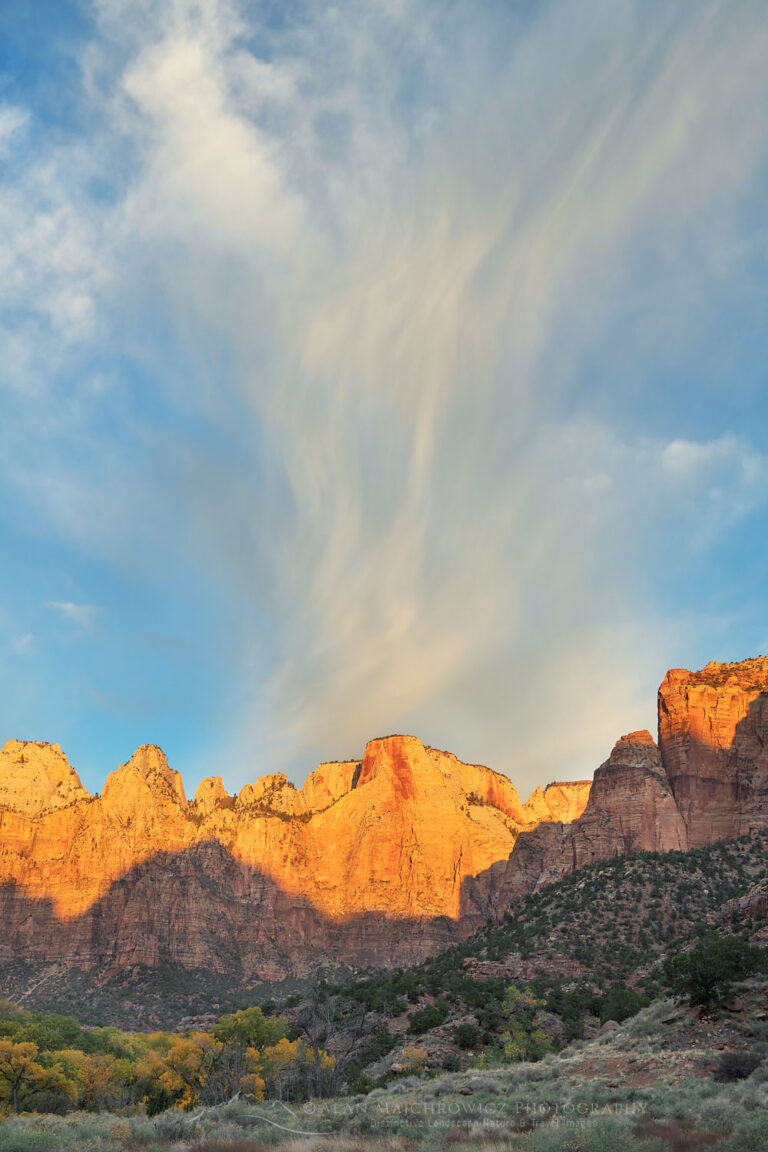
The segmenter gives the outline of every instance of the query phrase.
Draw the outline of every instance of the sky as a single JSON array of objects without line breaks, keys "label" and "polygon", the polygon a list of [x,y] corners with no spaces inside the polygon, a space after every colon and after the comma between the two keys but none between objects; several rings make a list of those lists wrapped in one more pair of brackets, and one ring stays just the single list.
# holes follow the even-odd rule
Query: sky
[{"label": "sky", "polygon": [[523,794],[551,780],[589,777],[624,732],[655,725],[655,692],[666,670],[768,653],[768,117],[768,9],[762,0],[338,0],[35,0],[0,4],[0,737],[58,742],[91,790],[141,743],[159,743],[191,792],[204,775],[221,774],[231,790],[275,770],[299,784],[319,761],[360,757],[368,738],[401,731],[507,774]]}]

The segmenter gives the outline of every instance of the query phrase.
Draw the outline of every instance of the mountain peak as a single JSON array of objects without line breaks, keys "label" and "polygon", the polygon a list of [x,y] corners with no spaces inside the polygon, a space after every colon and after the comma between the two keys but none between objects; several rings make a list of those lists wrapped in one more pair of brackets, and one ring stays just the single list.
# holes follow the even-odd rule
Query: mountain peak
[{"label": "mountain peak", "polygon": [[27,741],[9,740],[0,751],[0,806],[10,808],[34,817],[46,810],[64,807],[78,800],[91,798],[59,746],[39,741]]},{"label": "mountain peak", "polygon": [[104,798],[113,797],[116,791],[123,795],[131,793],[137,789],[141,792],[148,790],[158,797],[163,796],[178,803],[186,804],[186,797],[181,774],[170,767],[162,749],[155,745],[148,744],[139,747],[125,764],[121,764],[117,771],[109,774],[104,787]]},{"label": "mountain peak", "polygon": [[206,815],[220,807],[225,806],[232,799],[227,792],[220,776],[206,777],[201,781],[195,793],[194,800],[195,805]]},{"label": "mountain peak", "polygon": [[378,778],[385,777],[402,800],[414,799],[416,795],[416,780],[426,766],[427,753],[424,745],[419,738],[407,735],[392,735],[371,740],[366,746],[359,775],[354,786],[360,788]]}]

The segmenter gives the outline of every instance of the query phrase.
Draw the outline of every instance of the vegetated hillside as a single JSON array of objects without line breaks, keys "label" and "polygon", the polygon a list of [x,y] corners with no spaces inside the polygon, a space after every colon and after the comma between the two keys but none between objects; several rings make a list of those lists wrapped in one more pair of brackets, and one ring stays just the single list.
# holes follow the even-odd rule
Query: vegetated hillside
[{"label": "vegetated hillside", "polygon": [[[488,1000],[500,1005],[506,986],[533,983],[545,997],[552,988],[578,986],[599,994],[617,980],[643,988],[657,958],[691,932],[716,919],[719,906],[745,893],[768,869],[768,836],[758,834],[683,853],[639,854],[589,866],[522,900],[501,922],[487,926],[465,942],[410,970],[352,975],[347,969],[317,968],[310,979],[241,986],[211,973],[137,967],[96,981],[91,974],[57,964],[31,965],[22,962],[2,968],[0,991],[29,1009],[73,1014],[87,1024],[110,1024],[129,1029],[206,1027],[219,1016],[251,1004],[300,998],[324,974],[346,1003],[365,1006],[374,1015],[373,1032],[411,1029],[408,1015],[440,998],[444,1021],[469,1014]],[[482,1031],[495,1036],[503,1022],[496,1008],[486,1014]]]},{"label": "vegetated hillside", "polygon": [[[74,1019],[36,1015],[0,1005],[0,1113],[28,1110],[60,1114],[43,1118],[14,1117],[0,1125],[0,1152],[35,1147],[40,1131],[46,1148],[202,1147],[200,1139],[228,1141],[299,1134],[313,1137],[313,1147],[344,1148],[382,1149],[372,1138],[385,1130],[413,1150],[438,1147],[445,1136],[456,1149],[495,1136],[509,1142],[500,1146],[549,1152],[556,1148],[623,1149],[650,1137],[652,1152],[688,1152],[710,1143],[731,1152],[764,1146],[768,1054],[767,952],[748,946],[741,932],[759,937],[763,928],[743,913],[761,914],[767,847],[761,836],[662,857],[646,854],[591,867],[526,900],[501,923],[486,928],[469,942],[410,970],[284,987],[271,1005],[216,1020],[222,1001],[211,998],[208,1017],[186,1018],[184,1035],[121,1033],[114,1029],[83,1030]],[[720,957],[716,994],[696,999],[703,954]],[[573,1145],[545,1125],[578,1117],[580,1143]],[[25,1063],[24,1101],[13,1097],[11,1069]],[[688,999],[676,1004],[666,996],[667,985]],[[108,1113],[85,1124],[82,1109]],[[660,929],[645,943],[649,917]]]},{"label": "vegetated hillside", "polygon": [[[58,963],[38,964],[19,961],[0,967],[0,995],[25,1008],[36,1012],[73,1015],[85,1026],[111,1026],[131,1031],[164,1029],[183,1032],[193,1021],[196,1027],[205,1027],[222,1015],[270,998],[270,985],[242,986],[213,973],[202,971],[188,971],[174,967],[149,968],[141,965],[116,973],[106,972],[99,979],[93,971],[67,967]],[[293,989],[306,987],[306,982],[285,981],[278,984],[283,997]]]},{"label": "vegetated hillside", "polygon": [[[644,853],[591,865],[525,899],[498,924],[481,930],[467,942],[423,966],[425,970],[449,967],[470,957],[501,964],[509,976],[518,978],[538,974],[592,977],[598,984],[616,978],[637,980],[672,943],[713,918],[722,904],[736,897],[768,872],[768,834],[761,832],[686,852]],[[480,974],[484,965],[467,963]]]},{"label": "vegetated hillside", "polygon": [[724,932],[743,931],[747,924],[717,915],[722,906],[749,889],[767,871],[768,838],[759,834],[683,853],[641,854],[591,866],[527,898],[500,923],[486,927],[468,941],[410,970],[397,973],[379,973],[338,986],[336,991],[342,1003],[363,1005],[376,1022],[368,1049],[360,1051],[360,1073],[373,1082],[384,1082],[414,1043],[423,1051],[427,1067],[466,1067],[479,1061],[492,1064],[513,1058],[533,1058],[572,1039],[594,1033],[606,1020],[623,1020],[666,990],[662,959],[680,950],[709,927]]}]

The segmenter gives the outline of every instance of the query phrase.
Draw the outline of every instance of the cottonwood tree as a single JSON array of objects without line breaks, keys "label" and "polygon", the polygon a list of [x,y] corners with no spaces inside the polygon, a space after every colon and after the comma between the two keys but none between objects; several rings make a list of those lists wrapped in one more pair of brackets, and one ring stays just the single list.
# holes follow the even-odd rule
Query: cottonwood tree
[{"label": "cottonwood tree", "polygon": [[17,1043],[10,1040],[0,1040],[0,1098],[17,1114],[23,1105],[28,1105],[37,1097],[45,1093],[56,1093],[70,1100],[76,1099],[76,1090],[57,1064],[47,1067],[38,1062],[39,1049],[37,1045],[30,1041]]},{"label": "cottonwood tree", "polygon": [[344,1011],[344,1005],[339,996],[332,993],[324,981],[320,981],[312,989],[310,994],[301,1007],[296,1020],[296,1028],[307,1043],[312,1055],[312,1067],[311,1090],[318,1096],[331,1095],[335,1092],[348,1060],[366,1033],[366,1010],[362,1005],[352,1010]]}]

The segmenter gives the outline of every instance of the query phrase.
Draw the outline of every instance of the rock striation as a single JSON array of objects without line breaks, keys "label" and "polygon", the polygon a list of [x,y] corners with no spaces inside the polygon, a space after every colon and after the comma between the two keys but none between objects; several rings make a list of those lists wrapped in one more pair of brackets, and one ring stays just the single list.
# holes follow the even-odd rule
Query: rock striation
[{"label": "rock striation", "polygon": [[115,970],[138,964],[171,964],[270,979],[300,970],[324,953],[354,964],[410,963],[455,940],[459,916],[463,932],[483,922],[487,908],[461,898],[465,880],[509,854],[518,835],[545,817],[579,815],[587,801],[588,783],[559,784],[538,792],[524,806],[508,778],[428,747],[412,736],[393,736],[369,742],[361,761],[321,764],[298,789],[282,774],[268,775],[229,797],[219,776],[205,779],[188,802],[181,777],[156,746],[144,746],[107,778],[100,798],[89,795],[57,747],[10,742],[0,755],[0,911],[5,930],[0,941],[0,962],[20,958]]}]

